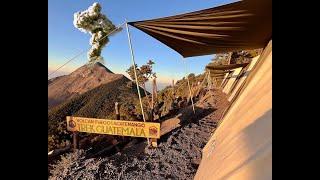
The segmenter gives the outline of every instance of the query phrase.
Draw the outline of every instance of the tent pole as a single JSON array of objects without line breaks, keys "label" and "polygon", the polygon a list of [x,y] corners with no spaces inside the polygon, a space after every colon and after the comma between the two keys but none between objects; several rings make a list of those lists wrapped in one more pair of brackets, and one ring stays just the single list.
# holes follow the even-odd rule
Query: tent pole
[{"label": "tent pole", "polygon": [[190,84],[188,76],[187,65],[185,60],[186,74],[186,78],[188,83],[189,91],[189,95],[191,99],[192,106],[194,114],[195,114],[195,110],[194,106],[193,97],[191,90]]},{"label": "tent pole", "polygon": [[207,78],[208,76],[208,72],[206,72],[204,78],[201,83],[199,87],[198,86],[197,94],[196,92],[195,96],[198,96],[199,92],[200,92],[201,88],[203,85],[206,79],[208,82]]},{"label": "tent pole", "polygon": [[[142,101],[141,97],[140,90],[139,86],[138,81],[136,70],[135,64],[136,65],[134,58],[133,48],[132,47],[131,38],[128,26],[127,20],[125,19],[126,28],[127,32],[129,47],[131,55],[132,64],[134,69],[134,73],[135,77],[136,85],[138,93],[140,104],[141,109],[144,122],[146,122],[144,112]],[[147,138],[148,145],[150,145],[149,138]]]},{"label": "tent pole", "polygon": [[211,91],[212,88],[212,80],[210,71],[209,69],[208,76],[208,86]]},{"label": "tent pole", "polygon": [[233,52],[229,52],[228,57],[227,64],[229,65],[230,64]]}]

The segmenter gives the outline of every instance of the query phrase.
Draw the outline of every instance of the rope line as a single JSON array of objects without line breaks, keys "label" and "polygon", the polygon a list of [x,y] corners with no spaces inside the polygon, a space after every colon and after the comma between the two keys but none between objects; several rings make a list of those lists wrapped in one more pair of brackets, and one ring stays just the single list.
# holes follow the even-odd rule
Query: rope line
[{"label": "rope line", "polygon": [[[91,49],[91,47],[89,48],[84,50],[79,53],[73,57],[65,63],[59,67],[54,71],[47,76],[49,77],[53,74],[55,73],[60,69],[69,63],[73,60],[75,59],[84,53]],[[125,22],[123,23],[118,26],[112,31],[103,37],[98,41],[100,41],[107,37],[111,34],[113,33],[125,24]]]}]

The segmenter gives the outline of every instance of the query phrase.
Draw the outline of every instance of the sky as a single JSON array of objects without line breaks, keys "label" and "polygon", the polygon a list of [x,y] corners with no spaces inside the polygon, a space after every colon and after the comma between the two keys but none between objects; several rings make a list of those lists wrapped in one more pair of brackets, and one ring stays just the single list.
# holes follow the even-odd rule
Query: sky
[{"label": "sky", "polygon": [[[48,0],[48,73],[50,73],[58,67],[80,52],[90,48],[89,42],[90,34],[83,33],[73,26],[73,13],[85,10],[95,2],[99,2],[102,7],[102,13],[106,15],[116,26],[123,23],[127,18],[127,21],[134,21],[158,18],[168,16],[209,8],[233,2],[234,0],[133,0],[98,0],[94,1],[88,0]],[[170,84],[173,80],[177,81],[187,74],[192,73],[199,74],[204,72],[205,65],[209,63],[213,57],[212,55],[193,57],[183,59],[181,55],[176,52],[152,37],[133,27],[129,26],[132,40],[132,44],[134,52],[135,60],[139,66],[146,63],[151,58],[155,63],[153,70],[157,73],[158,88],[161,89],[165,86]],[[105,66],[115,73],[120,73],[128,76],[125,71],[131,64],[131,59],[126,31],[124,28],[121,32],[111,37],[109,42],[103,50],[101,54],[105,60]],[[59,70],[59,71],[48,78],[69,73],[87,63],[87,52],[80,56]]]}]

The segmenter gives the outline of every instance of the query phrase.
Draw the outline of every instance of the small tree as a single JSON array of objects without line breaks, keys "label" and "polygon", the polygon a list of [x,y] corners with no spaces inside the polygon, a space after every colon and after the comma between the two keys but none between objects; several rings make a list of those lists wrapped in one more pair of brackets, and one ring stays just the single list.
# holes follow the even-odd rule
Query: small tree
[{"label": "small tree", "polygon": [[[152,60],[149,60],[146,64],[141,66],[142,67],[138,67],[136,63],[135,65],[137,76],[138,83],[141,84],[145,94],[147,98],[149,101],[149,97],[146,91],[146,87],[145,85],[147,81],[151,78],[155,78],[156,77],[156,73],[154,73],[152,69],[152,65],[155,64]],[[134,67],[133,65],[129,67],[126,72],[128,73],[131,78],[131,79],[135,81]],[[149,103],[150,105],[150,103],[148,100]]]},{"label": "small tree", "polygon": [[210,62],[214,65],[224,65],[228,64],[228,58],[229,54],[227,53],[223,53],[219,54],[216,54],[212,60],[211,61],[213,62]]},{"label": "small tree", "polygon": [[249,63],[253,57],[254,57],[260,54],[263,51],[260,49],[255,49],[253,50],[246,50],[234,52],[232,55],[232,63],[238,64],[245,63]]}]

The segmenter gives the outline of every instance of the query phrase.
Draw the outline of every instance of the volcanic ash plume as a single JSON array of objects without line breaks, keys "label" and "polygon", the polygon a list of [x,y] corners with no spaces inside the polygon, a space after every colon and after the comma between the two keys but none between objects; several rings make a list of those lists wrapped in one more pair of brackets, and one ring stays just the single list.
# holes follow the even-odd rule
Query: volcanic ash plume
[{"label": "volcanic ash plume", "polygon": [[90,32],[91,36],[90,42],[91,48],[88,53],[89,64],[90,63],[95,63],[93,62],[103,61],[103,58],[101,56],[101,52],[103,47],[109,42],[109,37],[104,37],[110,33],[110,32],[114,31],[116,27],[113,24],[104,14],[101,14],[101,7],[99,3],[95,3],[86,10],[81,12],[76,12],[74,15],[74,26],[80,30],[81,31],[85,33]]}]

